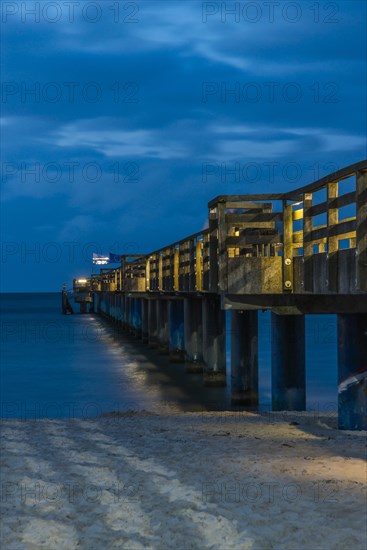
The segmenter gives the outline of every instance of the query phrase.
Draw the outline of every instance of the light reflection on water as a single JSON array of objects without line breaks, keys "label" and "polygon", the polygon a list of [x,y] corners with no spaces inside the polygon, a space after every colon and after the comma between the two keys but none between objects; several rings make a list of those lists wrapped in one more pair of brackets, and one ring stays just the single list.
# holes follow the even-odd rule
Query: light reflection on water
[{"label": "light reflection on water", "polygon": [[[60,294],[2,295],[1,312],[2,347],[1,356],[1,396],[3,417],[88,417],[114,411],[144,410],[158,412],[173,410],[189,410],[193,411],[230,409],[230,372],[227,373],[227,388],[207,388],[203,386],[201,374],[185,374],[185,365],[170,363],[167,356],[162,356],[141,343],[125,338],[118,329],[101,320],[97,315],[83,315],[65,316],[60,313]],[[308,408],[330,408],[330,402],[335,406],[336,396],[335,320],[333,316],[310,316],[307,320],[308,362],[307,384],[308,396]],[[259,370],[261,407],[269,410],[271,392],[270,379],[270,315],[259,313]],[[230,355],[228,350],[227,358],[229,363]]]}]

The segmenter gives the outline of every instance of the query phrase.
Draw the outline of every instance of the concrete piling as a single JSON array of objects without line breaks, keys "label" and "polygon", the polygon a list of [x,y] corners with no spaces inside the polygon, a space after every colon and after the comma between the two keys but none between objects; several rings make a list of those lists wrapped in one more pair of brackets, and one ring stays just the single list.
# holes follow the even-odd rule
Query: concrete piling
[{"label": "concrete piling", "polygon": [[144,343],[148,343],[149,333],[149,302],[147,299],[143,298],[142,299],[142,340]]},{"label": "concrete piling", "polygon": [[184,346],[186,353],[186,372],[194,373],[203,372],[203,341],[202,318],[202,306],[201,299],[197,298],[184,298]]},{"label": "concrete piling", "polygon": [[272,340],[271,344],[272,354],[272,406],[274,411],[287,410],[304,411],[306,408],[306,398],[305,375],[306,370],[305,355],[305,315],[279,315],[272,313]]},{"label": "concrete piling", "polygon": [[259,402],[258,375],[258,316],[257,311],[246,311],[236,310],[231,312],[231,398],[232,404],[256,408]]},{"label": "concrete piling", "polygon": [[168,301],[168,320],[169,342],[169,350],[170,360],[173,362],[185,362],[184,333],[184,302],[180,299],[174,299]]},{"label": "concrete piling", "polygon": [[339,429],[352,430],[367,430],[367,413],[366,409],[367,399],[367,314],[362,313],[360,314],[338,314],[338,321],[338,423]]},{"label": "concrete piling", "polygon": [[157,313],[157,299],[149,299],[148,302],[148,341],[149,347],[154,348],[158,347],[158,336]]},{"label": "concrete piling", "polygon": [[203,298],[202,303],[203,333],[203,347],[204,369],[204,384],[207,386],[226,386],[226,346],[225,311],[221,309],[220,298],[212,296]]},{"label": "concrete piling", "polygon": [[168,301],[164,299],[158,299],[157,302],[157,329],[158,347],[158,351],[162,354],[169,354],[169,346],[168,323]]}]

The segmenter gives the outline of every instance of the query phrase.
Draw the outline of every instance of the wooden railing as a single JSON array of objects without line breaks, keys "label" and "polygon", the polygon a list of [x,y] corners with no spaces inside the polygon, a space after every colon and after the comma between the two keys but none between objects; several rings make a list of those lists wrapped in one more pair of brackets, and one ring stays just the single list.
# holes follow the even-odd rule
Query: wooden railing
[{"label": "wooden railing", "polygon": [[355,293],[367,291],[367,161],[363,161],[338,171],[307,186],[283,194],[237,195],[218,196],[209,203],[209,228],[146,255],[123,256],[121,267],[113,269],[102,268],[100,274],[92,276],[91,282],[96,290],[161,293],[170,292],[217,292],[239,294],[326,293]]}]

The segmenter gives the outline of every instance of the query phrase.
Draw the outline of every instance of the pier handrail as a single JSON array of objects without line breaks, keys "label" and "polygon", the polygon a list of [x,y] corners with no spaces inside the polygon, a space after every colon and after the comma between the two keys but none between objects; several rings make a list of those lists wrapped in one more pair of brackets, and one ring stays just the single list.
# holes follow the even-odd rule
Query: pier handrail
[{"label": "pier handrail", "polygon": [[[133,292],[177,292],[270,293],[319,292],[320,286],[317,277],[325,277],[325,292],[340,292],[341,286],[339,273],[342,268],[341,257],[345,258],[345,264],[351,261],[355,267],[349,279],[355,279],[354,287],[345,288],[345,292],[367,292],[367,159],[334,172],[312,183],[284,193],[233,195],[220,195],[208,202],[208,227],[147,254],[123,255],[121,266],[116,268],[102,268],[99,275],[92,275],[93,285],[104,289]],[[348,187],[344,192],[339,184],[349,179]]]}]

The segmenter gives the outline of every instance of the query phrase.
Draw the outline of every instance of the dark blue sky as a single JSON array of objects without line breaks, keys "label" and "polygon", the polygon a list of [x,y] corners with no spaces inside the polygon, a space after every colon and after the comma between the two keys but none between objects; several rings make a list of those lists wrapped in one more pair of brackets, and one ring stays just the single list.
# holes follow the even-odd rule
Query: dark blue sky
[{"label": "dark blue sky", "polygon": [[219,194],[262,192],[275,192],[294,188],[366,157],[366,2],[350,0],[335,2],[216,2],[176,1],[104,2],[2,2],[2,87],[1,120],[2,142],[2,291],[58,291],[64,280],[70,283],[73,277],[91,273],[91,252],[108,253],[148,252],[203,228],[207,217],[207,201]]}]

